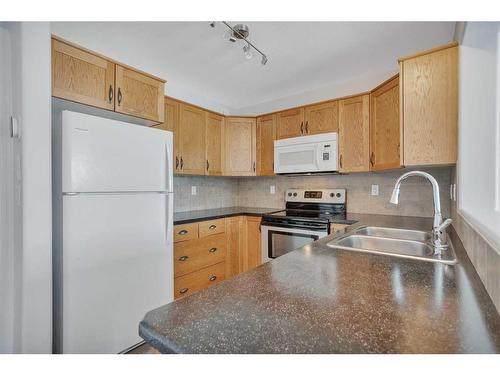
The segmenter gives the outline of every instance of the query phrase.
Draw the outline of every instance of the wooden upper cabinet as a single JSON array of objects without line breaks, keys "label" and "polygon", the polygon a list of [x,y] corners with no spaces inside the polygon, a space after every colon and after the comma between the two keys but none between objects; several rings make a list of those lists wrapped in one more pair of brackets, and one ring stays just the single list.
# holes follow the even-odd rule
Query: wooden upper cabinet
[{"label": "wooden upper cabinet", "polygon": [[115,64],[111,61],[55,39],[52,39],[52,95],[56,97],[110,110],[114,110],[115,102]]},{"label": "wooden upper cabinet", "polygon": [[371,170],[381,170],[392,169],[401,167],[402,161],[400,155],[400,147],[402,132],[400,119],[399,80],[399,75],[394,77],[377,88],[371,94],[370,113],[370,166]]},{"label": "wooden upper cabinet", "polygon": [[225,163],[224,174],[234,176],[252,176],[256,175],[256,162],[255,158],[256,152],[256,118],[227,117],[224,125],[225,141]]},{"label": "wooden upper cabinet", "polygon": [[270,115],[261,117],[257,118],[256,139],[256,160],[257,162],[256,175],[274,175],[274,144],[276,125],[276,115]]},{"label": "wooden upper cabinet", "polygon": [[165,97],[164,102],[164,122],[158,125],[154,126],[156,128],[173,132],[173,163],[174,173],[179,166],[178,143],[178,136],[180,102],[167,97]]},{"label": "wooden upper cabinet", "polygon": [[223,151],[222,143],[223,137],[223,129],[224,117],[213,113],[207,112],[206,133],[206,168],[205,173],[208,175],[222,175],[222,165],[223,159],[222,155]]},{"label": "wooden upper cabinet", "polygon": [[277,114],[277,131],[276,138],[279,139],[295,137],[301,136],[305,134],[304,119],[304,108],[300,107],[284,111]]},{"label": "wooden upper cabinet", "polygon": [[181,103],[180,106],[178,136],[178,150],[177,154],[178,160],[178,167],[174,173],[203,175],[205,172],[206,161],[205,154],[205,138],[206,116],[206,112],[199,108]]},{"label": "wooden upper cabinet", "polygon": [[344,99],[339,101],[339,166],[341,172],[358,172],[369,171],[369,94]]},{"label": "wooden upper cabinet", "polygon": [[338,132],[338,101],[332,101],[305,107],[305,118],[304,133],[309,135],[333,132]]},{"label": "wooden upper cabinet", "polygon": [[458,47],[455,43],[400,60],[402,121],[404,129],[403,146],[403,161],[405,166],[424,165],[455,164],[457,159],[458,95]]},{"label": "wooden upper cabinet", "polygon": [[164,82],[158,80],[134,70],[116,64],[116,100],[115,111],[126,114],[139,117],[158,122],[164,122]]}]

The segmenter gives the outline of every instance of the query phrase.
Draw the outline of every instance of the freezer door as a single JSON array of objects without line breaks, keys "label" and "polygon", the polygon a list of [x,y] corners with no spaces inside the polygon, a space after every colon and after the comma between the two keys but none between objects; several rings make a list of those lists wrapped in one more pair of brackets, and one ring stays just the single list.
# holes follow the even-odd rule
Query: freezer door
[{"label": "freezer door", "polygon": [[61,262],[62,278],[59,289],[62,313],[61,337],[54,339],[63,341],[57,344],[64,353],[117,353],[141,341],[138,332],[138,327],[146,312],[173,301],[172,194],[145,193],[141,194],[85,194],[63,197],[63,250],[56,257],[56,262]]},{"label": "freezer door", "polygon": [[69,111],[62,111],[62,192],[112,192],[135,191],[172,191],[172,133],[167,131],[127,123]]}]

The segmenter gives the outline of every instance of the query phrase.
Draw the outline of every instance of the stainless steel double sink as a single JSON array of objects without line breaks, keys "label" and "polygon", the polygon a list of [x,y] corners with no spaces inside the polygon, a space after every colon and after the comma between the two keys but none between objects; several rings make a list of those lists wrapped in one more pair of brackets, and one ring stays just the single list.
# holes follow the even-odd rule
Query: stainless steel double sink
[{"label": "stainless steel double sink", "polygon": [[327,246],[338,249],[372,253],[391,256],[415,259],[424,261],[445,263],[446,264],[455,264],[457,261],[455,254],[451,245],[439,255],[435,255],[434,248],[431,244],[431,233],[423,231],[391,228],[368,226],[358,228],[344,236],[329,242]]}]

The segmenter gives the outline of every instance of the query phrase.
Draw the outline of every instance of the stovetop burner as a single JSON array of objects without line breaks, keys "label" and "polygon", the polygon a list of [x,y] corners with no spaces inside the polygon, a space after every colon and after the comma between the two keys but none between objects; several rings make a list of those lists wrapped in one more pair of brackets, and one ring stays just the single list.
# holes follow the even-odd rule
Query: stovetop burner
[{"label": "stovetop burner", "polygon": [[288,218],[313,219],[330,221],[334,219],[338,220],[341,219],[345,219],[346,215],[344,210],[339,211],[338,209],[326,210],[313,210],[291,209],[287,209],[285,210],[279,211],[268,214],[268,216]]}]

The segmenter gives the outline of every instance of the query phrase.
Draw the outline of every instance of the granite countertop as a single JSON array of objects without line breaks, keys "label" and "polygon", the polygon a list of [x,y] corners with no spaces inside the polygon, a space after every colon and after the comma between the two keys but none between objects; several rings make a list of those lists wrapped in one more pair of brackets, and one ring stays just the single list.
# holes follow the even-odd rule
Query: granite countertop
[{"label": "granite countertop", "polygon": [[227,217],[244,215],[249,216],[261,216],[267,213],[282,210],[278,208],[248,207],[238,207],[232,207],[212,209],[188,211],[174,213],[174,225],[180,224],[184,224],[192,222],[222,218]]},{"label": "granite countertop", "polygon": [[[455,232],[451,228],[450,235],[459,263],[453,266],[394,257],[332,249],[325,244],[338,235],[329,236],[183,299],[158,308],[146,314],[139,327],[139,333],[146,341],[163,353],[500,353],[500,317],[464,250]],[[361,215],[349,214],[348,219],[359,221],[351,229],[363,225],[373,225],[428,230],[432,223],[431,219],[376,215]]]}]

